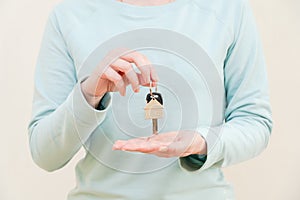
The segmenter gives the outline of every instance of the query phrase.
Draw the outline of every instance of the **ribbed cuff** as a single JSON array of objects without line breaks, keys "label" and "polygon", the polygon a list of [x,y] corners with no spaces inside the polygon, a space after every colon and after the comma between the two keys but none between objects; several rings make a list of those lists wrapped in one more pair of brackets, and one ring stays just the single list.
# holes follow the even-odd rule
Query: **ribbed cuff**
[{"label": "ribbed cuff", "polygon": [[77,84],[74,88],[71,94],[68,98],[69,98],[68,101],[71,101],[69,108],[69,110],[73,113],[75,118],[80,121],[90,125],[98,125],[105,119],[106,113],[109,108],[111,104],[111,96],[108,92],[105,98],[106,103],[105,104],[105,108],[101,110],[98,110],[92,107],[86,100],[81,90],[80,83],[77,83]]},{"label": "ribbed cuff", "polygon": [[188,172],[199,173],[206,169],[207,169],[215,165],[221,160],[222,160],[223,155],[222,144],[221,140],[222,132],[221,127],[210,128],[199,128],[197,131],[205,138],[207,146],[207,153],[205,163],[204,161],[202,166],[200,157],[202,157],[202,161],[204,160],[202,155],[192,155],[189,157],[182,157],[178,159],[180,168],[183,170]]}]

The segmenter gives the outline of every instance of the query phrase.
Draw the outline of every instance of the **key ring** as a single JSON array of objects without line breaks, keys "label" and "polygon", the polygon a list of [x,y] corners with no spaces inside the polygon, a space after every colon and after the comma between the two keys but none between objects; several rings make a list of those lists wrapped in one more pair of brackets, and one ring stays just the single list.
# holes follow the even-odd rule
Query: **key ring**
[{"label": "key ring", "polygon": [[[150,92],[150,94],[153,98],[152,89],[152,82],[151,80],[149,88]],[[156,84],[155,91],[156,93],[157,91],[157,86]]]}]

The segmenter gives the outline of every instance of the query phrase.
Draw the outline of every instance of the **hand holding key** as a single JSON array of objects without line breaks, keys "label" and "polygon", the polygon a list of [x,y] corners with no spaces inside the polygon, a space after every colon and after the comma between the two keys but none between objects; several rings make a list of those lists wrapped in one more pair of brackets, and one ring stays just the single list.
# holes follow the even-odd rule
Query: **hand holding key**
[{"label": "hand holding key", "polygon": [[[126,87],[130,84],[134,92],[139,92],[139,86],[149,86],[152,81],[155,85],[158,80],[158,77],[154,68],[146,56],[138,52],[134,51],[130,51],[124,48],[120,48],[109,52],[94,70],[90,76],[86,80],[81,83],[81,88],[84,95],[87,100],[91,106],[96,107],[97,104],[106,92],[119,92],[123,97],[126,93]],[[140,72],[139,74],[133,69],[132,64],[136,65]]]}]

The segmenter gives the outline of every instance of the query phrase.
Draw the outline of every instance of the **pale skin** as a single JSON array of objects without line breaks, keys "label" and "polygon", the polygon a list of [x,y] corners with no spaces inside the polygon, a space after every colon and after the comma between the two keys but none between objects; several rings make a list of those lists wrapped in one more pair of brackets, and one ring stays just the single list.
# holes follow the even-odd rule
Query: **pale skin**
[{"label": "pale skin", "polygon": [[[139,52],[121,48],[108,53],[103,60],[86,80],[81,83],[81,89],[87,101],[92,107],[96,108],[103,96],[108,92],[119,92],[121,96],[126,96],[126,88],[130,85],[134,92],[138,93],[140,87],[149,87],[150,83],[155,86],[159,79],[154,67],[151,64],[150,60],[144,55]],[[205,139],[197,132],[188,130],[183,130],[179,131],[176,131],[161,133],[146,138],[144,137],[127,140],[119,140],[114,143],[113,148],[115,150],[131,151],[152,154],[161,157],[182,157],[194,154],[207,154],[207,147]],[[117,0],[121,2],[141,6],[153,6],[165,4],[176,0]],[[132,67],[133,62],[138,68],[140,72],[136,72]]]}]

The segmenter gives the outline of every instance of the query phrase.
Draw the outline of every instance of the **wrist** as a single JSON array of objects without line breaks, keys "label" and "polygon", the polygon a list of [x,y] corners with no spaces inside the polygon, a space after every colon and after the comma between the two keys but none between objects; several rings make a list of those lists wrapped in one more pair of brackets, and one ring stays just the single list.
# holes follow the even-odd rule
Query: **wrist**
[{"label": "wrist", "polygon": [[92,97],[97,98],[102,97],[109,91],[106,91],[106,89],[102,87],[100,88],[98,88],[98,80],[97,78],[93,76],[90,76],[82,82],[81,83],[81,88],[83,93],[88,97]]},{"label": "wrist", "polygon": [[207,153],[207,146],[206,141],[199,133],[197,134],[196,135],[195,141],[194,143],[194,147],[193,154],[202,154],[206,155]]},{"label": "wrist", "polygon": [[82,83],[81,84],[81,90],[83,94],[83,95],[88,103],[94,108],[98,107],[98,105],[100,101],[103,97],[105,94],[104,92],[103,94],[101,93],[97,96],[94,95],[86,91],[84,82]]}]

